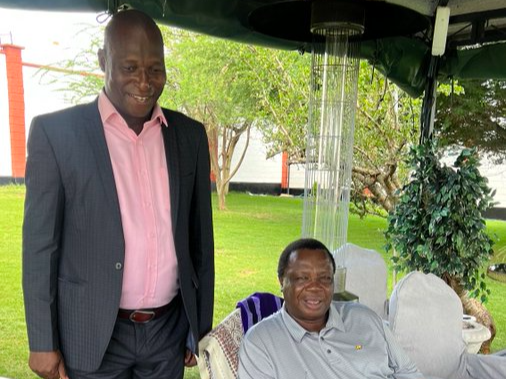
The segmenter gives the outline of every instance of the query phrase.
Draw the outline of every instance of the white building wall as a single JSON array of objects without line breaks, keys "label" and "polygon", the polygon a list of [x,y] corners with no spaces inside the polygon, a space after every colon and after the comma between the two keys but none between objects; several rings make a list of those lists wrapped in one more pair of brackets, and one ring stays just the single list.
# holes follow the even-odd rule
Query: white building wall
[{"label": "white building wall", "polygon": [[[261,134],[257,129],[252,128],[246,155],[236,175],[232,178],[231,182],[250,183],[281,183],[282,163],[281,155],[279,154],[269,159],[266,159],[267,154],[267,150],[262,140]],[[246,132],[241,137],[237,144],[232,161],[232,170],[237,164],[245,147],[246,141]]]},{"label": "white building wall", "polygon": [[[481,157],[479,170],[482,176],[486,177],[488,180],[488,184],[491,189],[496,191],[494,197],[495,207],[503,208],[506,207],[506,162],[499,164],[494,163],[493,161],[484,157]],[[451,153],[453,154],[442,157],[442,162],[448,166],[452,167],[458,155],[457,153]]]},{"label": "white building wall", "polygon": [[489,186],[491,189],[496,191],[494,198],[494,201],[498,203],[495,207],[506,207],[506,164],[497,165],[485,159],[482,159],[480,169],[480,173],[484,176],[488,178],[489,182]]},{"label": "white building wall", "polygon": [[291,165],[290,168],[289,183],[289,187],[293,189],[302,189],[304,188],[305,180],[305,168],[303,164],[298,164],[296,165]]},{"label": "white building wall", "polygon": [[[263,141],[261,132],[256,129],[252,129],[246,155],[238,171],[231,181],[233,183],[268,183],[281,184],[282,176],[282,155],[278,154],[271,158],[267,159],[267,149]],[[289,188],[300,189],[304,188],[304,169],[303,165],[291,165],[289,173]],[[236,147],[232,161],[232,166],[235,167],[243,151],[246,141],[246,135],[243,134]]]}]

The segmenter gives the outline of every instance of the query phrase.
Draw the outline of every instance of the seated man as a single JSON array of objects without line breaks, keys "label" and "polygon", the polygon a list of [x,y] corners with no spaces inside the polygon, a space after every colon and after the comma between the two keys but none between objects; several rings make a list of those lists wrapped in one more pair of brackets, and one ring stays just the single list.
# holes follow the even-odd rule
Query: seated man
[{"label": "seated man", "polygon": [[358,379],[387,378],[406,379],[423,378],[423,376],[395,341],[390,331],[375,312],[361,304],[349,302],[332,302],[335,265],[333,256],[321,242],[313,239],[300,239],[287,246],[280,256],[278,267],[278,277],[285,302],[281,310],[260,322],[248,331],[240,348],[238,379],[305,379]]}]

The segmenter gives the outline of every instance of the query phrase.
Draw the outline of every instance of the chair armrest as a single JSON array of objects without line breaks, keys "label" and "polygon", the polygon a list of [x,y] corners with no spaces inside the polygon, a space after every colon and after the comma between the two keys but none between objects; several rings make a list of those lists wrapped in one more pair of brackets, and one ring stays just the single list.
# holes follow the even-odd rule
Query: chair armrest
[{"label": "chair armrest", "polygon": [[492,355],[503,356],[501,357],[506,357],[506,349],[499,351],[492,354]]},{"label": "chair armrest", "polygon": [[237,377],[238,357],[238,352],[243,336],[243,330],[241,320],[240,310],[236,309],[224,319],[224,320],[199,341],[199,356],[197,360],[201,379],[234,379]]},{"label": "chair armrest", "polygon": [[[504,373],[506,372],[506,355],[496,354],[489,355],[475,354],[466,354],[467,362],[467,371],[471,379],[496,379],[504,377]],[[499,352],[503,354],[506,354],[506,352]]]}]

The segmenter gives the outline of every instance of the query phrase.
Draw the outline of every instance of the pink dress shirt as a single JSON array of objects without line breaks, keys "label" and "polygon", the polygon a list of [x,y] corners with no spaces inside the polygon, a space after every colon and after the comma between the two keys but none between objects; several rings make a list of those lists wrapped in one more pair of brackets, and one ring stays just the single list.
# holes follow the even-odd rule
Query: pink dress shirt
[{"label": "pink dress shirt", "polygon": [[120,308],[129,309],[139,309],[159,307],[169,303],[178,291],[177,261],[172,230],[169,183],[166,157],[161,129],[167,123],[159,104],[154,108],[151,120],[145,123],[142,131],[138,136],[131,130],[103,91],[99,96],[98,103],[99,110],[104,127],[106,140],[110,155],[121,213],[121,217],[125,242],[125,256],[122,291]]}]

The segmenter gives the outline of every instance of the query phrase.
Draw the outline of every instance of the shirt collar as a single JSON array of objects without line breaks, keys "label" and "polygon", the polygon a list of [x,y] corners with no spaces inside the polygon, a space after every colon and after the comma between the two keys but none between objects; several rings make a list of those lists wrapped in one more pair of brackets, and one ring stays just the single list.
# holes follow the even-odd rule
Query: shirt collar
[{"label": "shirt collar", "polygon": [[[292,337],[295,340],[300,343],[305,335],[311,333],[297,323],[297,321],[290,316],[286,310],[286,306],[284,303],[281,311],[281,315],[284,323]],[[329,316],[327,322],[325,326],[320,333],[321,333],[334,328],[340,331],[345,331],[344,323],[341,316],[335,307],[333,303],[331,303],[329,311]]]},{"label": "shirt collar", "polygon": [[[98,105],[99,111],[101,118],[103,124],[114,117],[119,117],[119,119],[124,121],[123,117],[121,116],[103,90],[99,93],[98,101]],[[151,119],[147,122],[158,120],[159,124],[166,126],[168,125],[164,114],[161,108],[158,103],[156,103],[152,113]]]}]

